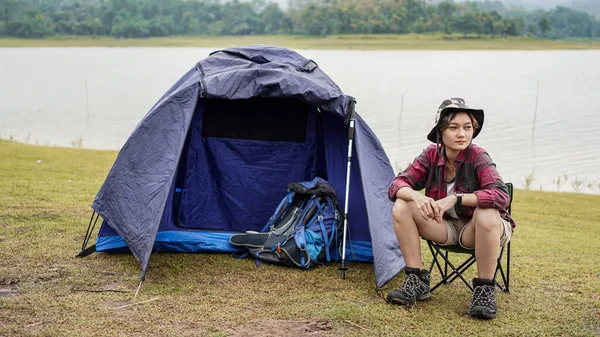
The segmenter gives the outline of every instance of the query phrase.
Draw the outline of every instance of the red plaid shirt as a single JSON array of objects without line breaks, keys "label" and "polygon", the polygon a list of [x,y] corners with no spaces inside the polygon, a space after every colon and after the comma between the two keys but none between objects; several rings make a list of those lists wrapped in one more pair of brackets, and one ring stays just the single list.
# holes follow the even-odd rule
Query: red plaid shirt
[{"label": "red plaid shirt", "polygon": [[[510,222],[513,228],[517,226],[507,210],[510,203],[508,189],[497,171],[496,166],[485,150],[474,144],[466,149],[461,151],[455,161],[456,176],[454,190],[466,193],[474,193],[478,198],[479,208],[494,208],[498,210],[502,218]],[[395,201],[397,192],[400,188],[408,186],[415,190],[426,189],[425,195],[437,200],[447,197],[447,184],[445,180],[445,165],[443,155],[438,156],[436,163],[436,145],[432,144],[421,153],[408,168],[395,177],[388,189],[388,196],[391,201]],[[472,217],[476,207],[460,206],[456,205],[455,210],[459,217]]]}]

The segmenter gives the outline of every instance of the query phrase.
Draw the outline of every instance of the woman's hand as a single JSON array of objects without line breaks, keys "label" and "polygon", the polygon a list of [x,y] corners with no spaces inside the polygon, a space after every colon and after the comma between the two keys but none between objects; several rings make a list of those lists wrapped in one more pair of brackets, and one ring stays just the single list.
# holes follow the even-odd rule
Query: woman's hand
[{"label": "woman's hand", "polygon": [[418,195],[414,195],[412,199],[415,203],[421,214],[425,220],[432,219],[436,221],[441,223],[441,214],[443,214],[439,205],[435,200],[419,193]]},{"label": "woman's hand", "polygon": [[454,195],[450,195],[442,199],[436,201],[436,203],[440,210],[440,217],[438,222],[441,222],[441,215],[449,209],[455,206],[456,202],[456,198]]}]

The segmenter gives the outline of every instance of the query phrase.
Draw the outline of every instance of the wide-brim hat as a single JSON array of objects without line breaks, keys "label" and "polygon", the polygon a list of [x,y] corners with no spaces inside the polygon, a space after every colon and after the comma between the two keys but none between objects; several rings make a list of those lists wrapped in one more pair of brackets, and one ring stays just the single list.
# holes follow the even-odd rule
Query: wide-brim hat
[{"label": "wide-brim hat", "polygon": [[471,113],[479,125],[479,128],[474,129],[473,140],[479,134],[483,126],[484,120],[484,110],[480,109],[469,108],[464,99],[460,98],[450,98],[443,101],[439,107],[437,111],[435,121],[435,125],[428,134],[427,139],[435,143],[437,142],[436,131],[439,125],[439,123],[445,114],[449,112],[464,112]]}]

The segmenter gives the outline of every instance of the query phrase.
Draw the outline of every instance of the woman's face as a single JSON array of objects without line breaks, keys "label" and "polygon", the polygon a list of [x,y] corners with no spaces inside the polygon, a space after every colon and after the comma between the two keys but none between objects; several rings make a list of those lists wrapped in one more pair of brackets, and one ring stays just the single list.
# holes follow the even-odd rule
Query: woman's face
[{"label": "woman's face", "polygon": [[468,113],[463,112],[459,112],[451,119],[447,128],[442,131],[442,142],[447,149],[453,150],[459,152],[464,149],[465,149],[470,145],[474,131],[472,121]]}]

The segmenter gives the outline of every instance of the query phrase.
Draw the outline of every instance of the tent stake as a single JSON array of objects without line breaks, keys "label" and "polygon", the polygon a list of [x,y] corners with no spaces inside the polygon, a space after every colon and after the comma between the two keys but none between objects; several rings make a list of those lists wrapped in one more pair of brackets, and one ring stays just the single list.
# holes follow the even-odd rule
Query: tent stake
[{"label": "tent stake", "polygon": [[143,279],[141,279],[138,286],[134,296],[134,298],[136,298],[141,287],[143,282]]},{"label": "tent stake", "polygon": [[117,307],[114,309],[119,309],[132,306],[135,305],[149,302],[154,301],[158,299],[158,297],[151,299],[135,303],[133,303]]}]

